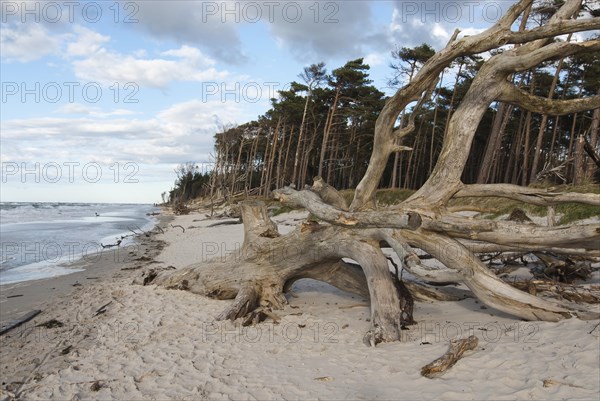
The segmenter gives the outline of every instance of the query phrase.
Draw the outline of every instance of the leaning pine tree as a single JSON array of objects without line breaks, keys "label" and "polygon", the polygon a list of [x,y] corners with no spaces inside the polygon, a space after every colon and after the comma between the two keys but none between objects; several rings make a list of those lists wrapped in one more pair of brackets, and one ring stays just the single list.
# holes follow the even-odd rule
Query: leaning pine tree
[{"label": "leaning pine tree", "polygon": [[[249,323],[287,304],[285,293],[297,279],[310,278],[325,281],[341,289],[370,297],[371,326],[364,339],[367,345],[400,340],[401,325],[412,317],[410,293],[417,294],[422,290],[412,285],[407,290],[390,272],[387,259],[380,246],[385,242],[397,253],[406,270],[428,282],[462,282],[484,304],[524,319],[552,321],[575,317],[586,319],[599,317],[598,311],[581,306],[543,299],[516,289],[496,277],[475,254],[479,252],[512,251],[549,251],[566,254],[599,255],[600,224],[544,227],[509,221],[476,220],[453,216],[446,207],[451,199],[466,197],[503,197],[543,206],[572,202],[600,205],[600,195],[552,192],[506,184],[464,185],[461,177],[478,124],[491,103],[499,101],[539,114],[562,115],[600,108],[600,96],[565,100],[538,97],[519,89],[509,79],[513,74],[531,69],[546,61],[600,51],[600,38],[571,43],[557,40],[557,36],[600,29],[600,17],[578,17],[582,0],[567,0],[543,26],[512,32],[513,23],[530,7],[533,0],[520,0],[496,24],[480,34],[459,39],[456,31],[446,47],[430,58],[408,84],[387,101],[376,122],[373,151],[367,171],[357,187],[353,201],[347,209],[331,191],[323,192],[322,182],[313,190],[277,189],[273,194],[281,203],[304,207],[324,223],[306,222],[289,234],[280,235],[261,203],[247,203],[242,205],[245,239],[241,249],[222,258],[173,271],[147,272],[144,281],[171,288],[183,289],[210,297],[234,300],[217,319],[244,319]],[[441,73],[458,58],[499,49],[508,44],[520,45],[494,54],[483,64],[464,99],[452,116],[438,161],[429,178],[417,192],[401,204],[385,209],[376,208],[375,193],[389,158],[394,152],[411,150],[396,144],[414,129],[414,120],[398,130],[394,127],[399,115],[411,103],[418,102],[410,116],[415,116],[436,86]],[[414,249],[421,249],[444,264],[447,269],[433,269],[421,264]],[[357,264],[343,262],[342,257],[354,260]]]}]

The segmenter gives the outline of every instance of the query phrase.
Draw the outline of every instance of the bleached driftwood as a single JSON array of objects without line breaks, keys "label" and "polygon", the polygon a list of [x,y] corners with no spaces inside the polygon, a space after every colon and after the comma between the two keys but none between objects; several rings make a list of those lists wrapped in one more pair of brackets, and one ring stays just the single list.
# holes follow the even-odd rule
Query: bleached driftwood
[{"label": "bleached driftwood", "polygon": [[474,334],[465,339],[455,340],[451,341],[448,351],[439,358],[421,368],[421,375],[425,377],[432,378],[438,377],[444,373],[450,368],[455,365],[457,361],[461,358],[466,351],[475,349],[478,344],[478,338]]}]

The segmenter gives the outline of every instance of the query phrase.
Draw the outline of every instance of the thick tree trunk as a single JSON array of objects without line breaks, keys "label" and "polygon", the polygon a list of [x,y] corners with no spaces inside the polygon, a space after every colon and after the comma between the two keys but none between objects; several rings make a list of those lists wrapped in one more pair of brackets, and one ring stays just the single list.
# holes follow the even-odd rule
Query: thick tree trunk
[{"label": "thick tree trunk", "polygon": [[576,140],[574,156],[574,167],[573,184],[580,185],[584,183],[585,177],[585,161],[586,157],[584,148],[585,144],[585,139],[581,134]]}]

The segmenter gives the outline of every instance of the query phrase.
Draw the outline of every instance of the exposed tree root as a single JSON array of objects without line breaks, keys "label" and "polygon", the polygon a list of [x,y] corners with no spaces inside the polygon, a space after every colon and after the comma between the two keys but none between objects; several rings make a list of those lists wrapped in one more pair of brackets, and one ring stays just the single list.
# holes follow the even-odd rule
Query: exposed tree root
[{"label": "exposed tree root", "polygon": [[[266,215],[266,207],[260,201],[241,204],[246,237],[241,248],[205,263],[198,263],[179,270],[156,271],[141,278],[142,282],[156,284],[175,289],[183,289],[214,298],[235,300],[216,318],[220,320],[242,318],[245,324],[260,322],[270,311],[283,308],[287,302],[285,294],[298,279],[307,278],[321,280],[341,289],[370,299],[371,325],[363,340],[368,345],[400,340],[400,331],[403,325],[412,323],[413,296],[417,299],[459,299],[465,297],[415,283],[399,283],[390,270],[388,260],[379,247],[380,241],[386,241],[400,256],[408,270],[431,281],[459,281],[465,283],[475,296],[489,306],[529,320],[546,320],[555,321],[575,315],[586,319],[598,316],[583,308],[544,300],[510,286],[491,273],[476,256],[456,240],[432,232],[386,229],[367,229],[357,230],[315,223],[301,225],[294,231],[284,236],[278,234],[274,224]],[[423,266],[408,244],[422,249],[435,257],[451,269],[432,269]],[[357,263],[344,262],[341,258],[350,258]]]},{"label": "exposed tree root", "polygon": [[[378,241],[363,238],[353,230],[343,230],[338,227],[315,224],[303,225],[285,236],[279,236],[273,222],[266,216],[266,207],[261,203],[248,202],[241,205],[245,231],[245,240],[241,249],[205,263],[198,263],[179,270],[156,272],[150,283],[175,289],[184,288],[195,293],[220,299],[236,299],[217,319],[234,319],[246,317],[258,308],[281,309],[288,302],[283,293],[299,278],[312,278],[327,282],[343,290],[369,297],[371,304],[371,326],[369,343],[376,344],[380,342],[399,340],[403,314],[412,320],[412,299],[408,291],[399,293],[390,272],[387,259],[379,247]],[[354,259],[361,268],[340,261],[344,257]],[[148,275],[141,280],[148,282]]]}]

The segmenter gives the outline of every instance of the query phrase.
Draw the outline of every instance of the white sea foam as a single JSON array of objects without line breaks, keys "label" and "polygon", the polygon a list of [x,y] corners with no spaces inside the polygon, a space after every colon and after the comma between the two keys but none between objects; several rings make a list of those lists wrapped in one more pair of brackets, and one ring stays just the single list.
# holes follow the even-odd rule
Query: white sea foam
[{"label": "white sea foam", "polygon": [[145,214],[155,209],[150,205],[102,204],[19,203],[0,203],[0,232],[1,236],[0,259],[0,284],[4,284],[45,278],[67,274],[77,271],[65,265],[81,259],[93,260],[96,255],[112,248],[104,248],[103,245],[115,244],[119,239],[121,248],[131,245],[132,230],[137,232],[150,230],[157,222],[154,218]]}]

